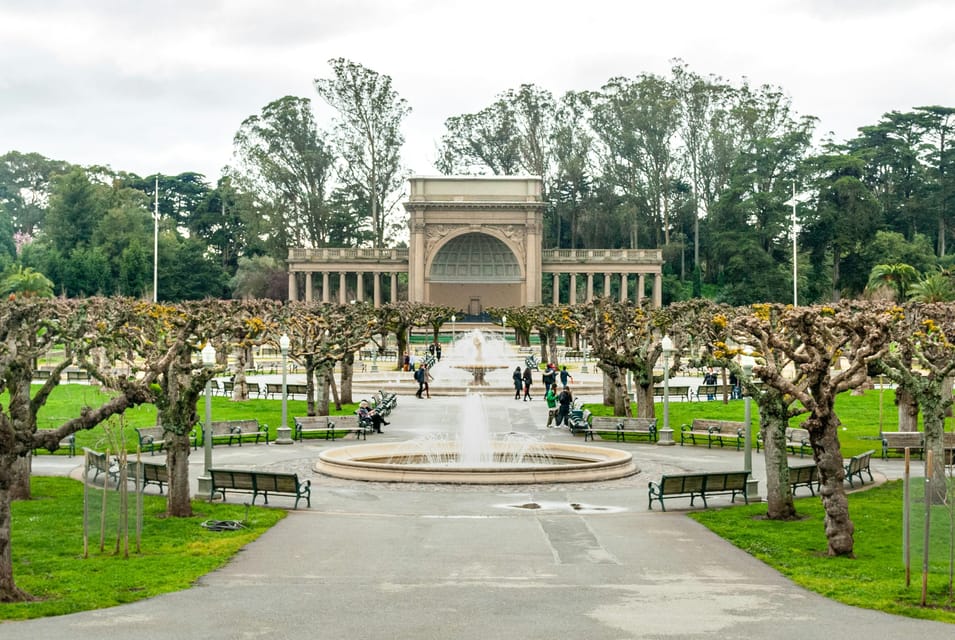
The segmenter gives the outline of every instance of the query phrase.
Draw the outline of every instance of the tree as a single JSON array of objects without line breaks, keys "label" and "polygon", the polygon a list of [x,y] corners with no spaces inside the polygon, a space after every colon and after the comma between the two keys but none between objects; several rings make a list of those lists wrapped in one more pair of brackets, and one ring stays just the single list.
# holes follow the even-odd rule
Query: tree
[{"label": "tree", "polygon": [[0,281],[0,296],[27,297],[53,297],[53,283],[42,274],[28,267],[17,266],[5,273]]},{"label": "tree", "polygon": [[908,296],[909,287],[918,280],[918,273],[911,265],[899,263],[891,264],[878,264],[874,266],[869,276],[869,280],[866,288],[871,291],[875,291],[886,288],[893,292],[895,301],[904,301]]},{"label": "tree", "polygon": [[[119,376],[99,368],[89,354],[99,349],[109,356],[117,355],[114,349],[132,319],[129,304],[116,300],[89,299],[80,301],[34,297],[0,301],[0,391],[7,397],[7,405],[0,408],[0,602],[15,602],[31,598],[15,585],[11,555],[10,499],[29,497],[29,461],[33,449],[39,447],[55,451],[62,439],[82,429],[88,429],[132,406],[153,400],[150,387],[154,377],[150,374],[135,378]],[[36,416],[47,402],[63,371],[70,365],[78,365],[89,371],[94,378],[116,392],[98,407],[84,407],[78,416],[68,419],[55,429],[37,430]],[[37,362],[56,345],[65,346],[65,357],[53,367],[47,380],[38,387],[32,386]]]},{"label": "tree", "polygon": [[607,298],[599,298],[591,303],[580,305],[573,310],[573,316],[582,333],[587,339],[592,353],[597,360],[597,366],[607,375],[614,390],[614,415],[631,417],[632,412],[626,388],[625,371],[631,371],[636,388],[635,393],[639,418],[652,418],[656,415],[653,400],[653,385],[657,381],[652,370],[662,354],[661,339],[669,328],[667,316],[649,307],[648,303],[638,306],[630,302],[619,303]]},{"label": "tree", "polygon": [[945,503],[947,489],[945,467],[945,453],[943,437],[945,418],[953,403],[950,380],[955,368],[955,305],[935,303],[924,304],[914,303],[895,313],[892,333],[893,345],[878,361],[879,369],[909,394],[922,412],[926,451],[932,451],[932,470],[926,457],[925,478],[931,477],[929,488],[934,503]]},{"label": "tree", "polygon": [[[379,331],[379,319],[370,305],[338,305],[292,302],[282,306],[274,319],[290,338],[289,356],[305,368],[307,406],[308,416],[328,415],[329,402],[327,391],[333,380],[334,366],[366,344],[374,333]],[[317,394],[315,388],[316,377],[319,385]],[[277,339],[273,338],[274,345],[278,346]]]},{"label": "tree", "polygon": [[400,151],[405,139],[400,129],[402,121],[410,111],[405,100],[399,97],[392,87],[391,78],[344,59],[329,59],[333,77],[326,79],[316,79],[314,83],[318,93],[337,113],[333,143],[342,161],[338,172],[341,180],[348,189],[366,198],[370,205],[370,220],[375,248],[383,246],[391,195],[401,188],[404,178],[401,169]]},{"label": "tree", "polygon": [[23,153],[16,151],[11,151],[0,156],[0,211],[10,217],[13,230],[32,238],[43,225],[51,193],[53,177],[68,172],[69,165],[61,161],[49,159],[37,153]]},{"label": "tree", "polygon": [[136,309],[139,322],[124,329],[120,334],[136,348],[129,351],[138,357],[121,359],[130,371],[142,371],[144,375],[155,380],[153,391],[159,421],[163,428],[167,454],[166,461],[169,477],[167,516],[186,517],[192,515],[188,462],[191,445],[190,434],[198,421],[196,406],[208,380],[224,371],[223,366],[205,367],[198,357],[200,350],[208,343],[220,337],[265,330],[267,325],[255,316],[255,303],[218,300],[213,304],[205,300],[173,305],[138,303]]},{"label": "tree", "polygon": [[[295,246],[326,247],[330,232],[330,216],[327,202],[335,157],[315,123],[310,99],[287,96],[266,105],[260,114],[246,118],[233,140],[237,162],[236,177],[242,187],[257,195],[258,207],[269,221],[266,230],[278,250],[287,255],[287,248]],[[204,215],[197,225],[209,233],[215,233],[220,228],[214,216]]]},{"label": "tree", "polygon": [[866,380],[870,365],[887,351],[892,315],[889,309],[871,304],[843,303],[835,307],[790,307],[778,312],[778,330],[767,336],[768,347],[785,355],[803,380],[799,386],[786,379],[784,371],[756,367],[755,372],[767,385],[795,398],[810,412],[803,425],[809,432],[813,455],[820,472],[820,496],[826,512],[825,525],[829,556],[849,556],[853,554],[853,524],[849,516],[848,504],[843,483],[845,472],[838,435],[839,420],[834,410],[835,399],[839,393],[858,386]]}]

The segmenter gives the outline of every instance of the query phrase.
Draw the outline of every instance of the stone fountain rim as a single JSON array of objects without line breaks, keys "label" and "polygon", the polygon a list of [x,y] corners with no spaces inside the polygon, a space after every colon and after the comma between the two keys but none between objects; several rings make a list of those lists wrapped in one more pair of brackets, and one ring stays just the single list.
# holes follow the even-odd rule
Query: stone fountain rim
[{"label": "stone fountain rim", "polygon": [[437,467],[428,465],[387,463],[367,460],[390,456],[413,455],[416,451],[414,441],[343,446],[322,451],[314,467],[316,472],[334,477],[354,480],[411,483],[484,484],[523,484],[603,481],[627,477],[638,472],[631,453],[623,450],[597,446],[562,443],[544,443],[540,445],[549,456],[580,461],[567,464],[540,466],[503,465],[491,467]]}]

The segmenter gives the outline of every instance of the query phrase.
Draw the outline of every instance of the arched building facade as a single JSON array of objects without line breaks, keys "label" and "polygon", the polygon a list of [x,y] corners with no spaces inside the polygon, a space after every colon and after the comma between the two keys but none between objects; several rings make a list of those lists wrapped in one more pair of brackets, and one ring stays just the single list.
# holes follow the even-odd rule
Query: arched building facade
[{"label": "arched building facade", "polygon": [[640,300],[649,294],[657,307],[662,301],[662,255],[659,250],[591,249],[541,249],[544,206],[541,179],[534,177],[485,177],[439,176],[410,178],[409,198],[404,204],[408,217],[410,240],[408,249],[291,249],[288,257],[290,300],[341,302],[370,299],[376,305],[404,299],[456,307],[471,316],[480,316],[487,307],[528,306],[543,303],[575,303],[601,296]]}]

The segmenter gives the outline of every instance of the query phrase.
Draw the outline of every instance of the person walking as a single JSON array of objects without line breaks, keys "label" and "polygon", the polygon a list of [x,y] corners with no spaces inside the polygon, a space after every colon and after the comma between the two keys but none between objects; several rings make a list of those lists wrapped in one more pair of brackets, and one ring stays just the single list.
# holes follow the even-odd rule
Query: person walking
[{"label": "person walking", "polygon": [[517,366],[514,371],[512,377],[515,390],[515,398],[516,400],[520,399],[520,396],[523,385],[523,379],[521,370],[520,366]]},{"label": "person walking", "polygon": [[532,371],[530,366],[525,367],[523,375],[523,381],[524,401],[528,401],[532,399],[530,395],[530,390],[533,381],[532,376]]},{"label": "person walking", "polygon": [[425,380],[426,372],[426,367],[422,366],[415,370],[414,374],[414,378],[418,383],[418,389],[415,394],[417,398],[421,399],[424,391],[426,379]]},{"label": "person walking", "polygon": [[573,401],[573,397],[569,387],[565,385],[557,398],[558,408],[556,419],[556,425],[560,426],[565,423],[568,427],[570,426],[569,417]]},{"label": "person walking", "polygon": [[423,378],[423,389],[426,397],[430,400],[430,382],[434,380],[433,376],[430,373],[430,368],[426,364],[421,367],[424,371]]},{"label": "person walking", "polygon": [[560,383],[563,388],[568,388],[568,381],[573,384],[574,380],[567,370],[566,364],[561,368],[560,375]]},{"label": "person walking", "polygon": [[551,428],[556,418],[557,410],[557,398],[558,396],[556,384],[552,384],[547,390],[545,397],[548,409],[548,418],[546,426],[547,428]]},{"label": "person walking", "polygon": [[557,374],[555,365],[552,363],[548,363],[545,368],[545,371],[542,376],[542,380],[545,390],[549,390],[552,385],[556,384],[556,378]]}]

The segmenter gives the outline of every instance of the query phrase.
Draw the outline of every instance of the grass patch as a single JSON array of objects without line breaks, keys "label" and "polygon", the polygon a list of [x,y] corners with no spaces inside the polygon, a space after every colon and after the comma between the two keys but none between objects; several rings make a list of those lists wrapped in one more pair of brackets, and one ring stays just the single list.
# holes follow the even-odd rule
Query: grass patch
[{"label": "grass patch", "polygon": [[244,520],[246,513],[244,504],[215,504],[199,501],[193,502],[194,516],[190,518],[165,518],[166,498],[145,495],[141,554],[133,553],[133,533],[129,558],[113,554],[115,536],[107,542],[107,553],[99,553],[98,541],[91,541],[89,558],[82,558],[83,488],[80,482],[64,478],[34,477],[31,482],[34,499],[12,503],[12,556],[16,585],[40,600],[28,603],[0,604],[0,619],[8,620],[44,617],[115,606],[190,587],[202,576],[223,565],[241,548],[258,537],[286,515],[285,510],[256,507],[249,508],[247,528],[239,531],[211,532],[199,526],[205,520]]},{"label": "grass patch", "polygon": [[[824,530],[824,511],[819,498],[799,498],[795,502],[800,520],[788,522],[771,521],[764,518],[766,506],[762,504],[694,512],[688,515],[728,541],[774,568],[797,584],[831,599],[850,605],[910,617],[955,623],[955,609],[948,593],[948,540],[941,534],[933,544],[930,569],[928,601],[934,606],[921,608],[921,555],[913,550],[911,587],[906,588],[904,567],[902,561],[902,482],[897,481],[849,496],[850,513],[855,526],[854,545],[855,559],[826,557],[827,546]],[[944,507],[938,507],[939,513],[935,520],[948,520],[948,514]],[[917,509],[913,509],[913,522],[922,522]],[[913,534],[914,540],[922,534]]]},{"label": "grass patch", "polygon": [[[49,399],[37,416],[38,429],[54,428],[77,416],[80,408],[86,406],[96,407],[104,403],[110,396],[94,385],[61,384],[54,389]],[[223,396],[212,396],[212,420],[218,421],[254,419],[269,426],[270,441],[275,439],[277,427],[281,424],[281,399],[251,399],[247,401],[237,402]],[[138,437],[134,429],[138,427],[156,426],[156,412],[154,404],[136,406],[126,411],[121,421],[117,418],[114,423],[124,425],[123,436],[128,452],[135,452],[138,445]],[[76,444],[78,452],[85,446],[101,451],[107,449],[107,439],[103,425],[98,425],[92,429],[76,433]],[[307,415],[307,403],[303,400],[288,399],[288,414],[290,425],[293,417]],[[341,411],[331,408],[332,415],[351,415],[357,409],[358,403],[343,404]],[[205,403],[204,396],[199,399],[198,410],[200,421],[204,419]],[[62,448],[55,452],[59,455],[67,455],[66,448]],[[6,395],[0,397],[6,402]]]},{"label": "grass patch", "polygon": [[[880,393],[882,406],[881,415],[882,431],[898,431],[898,421],[894,390],[887,388],[884,392],[869,390],[858,396],[846,392],[839,395],[834,408],[842,424],[839,437],[844,457],[849,457],[873,449],[881,456],[880,419]],[[711,401],[669,402],[670,426],[674,431],[674,439],[679,443],[679,432],[681,424],[690,424],[695,418],[720,420],[743,421],[745,413],[745,400],[732,400],[725,404],[720,400]],[[599,404],[585,405],[595,415],[613,415],[613,408]],[[753,443],[758,431],[759,417],[757,404],[752,402]],[[656,403],[655,408],[658,429],[663,427],[663,403]],[[797,427],[807,418],[808,414],[790,420],[790,426]],[[631,408],[635,416],[637,411],[635,403]]]}]

